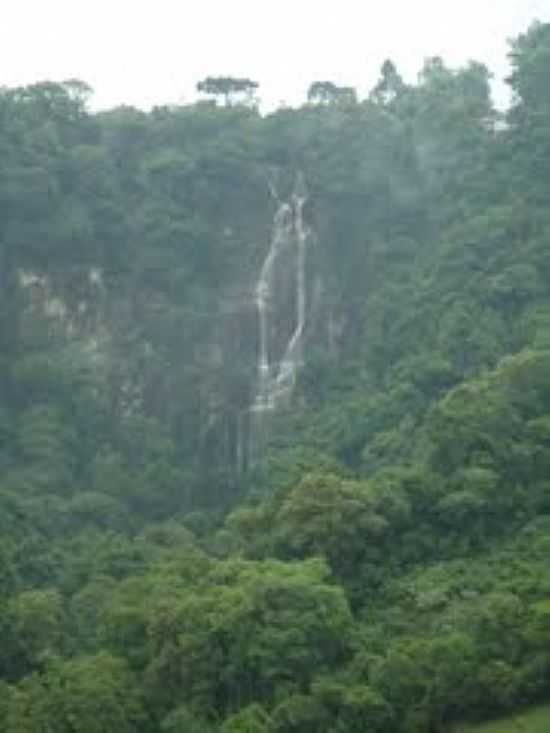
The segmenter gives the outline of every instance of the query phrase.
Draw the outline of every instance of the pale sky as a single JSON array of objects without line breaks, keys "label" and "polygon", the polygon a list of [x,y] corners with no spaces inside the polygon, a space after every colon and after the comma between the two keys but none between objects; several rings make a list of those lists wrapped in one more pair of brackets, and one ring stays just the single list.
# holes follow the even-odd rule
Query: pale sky
[{"label": "pale sky", "polygon": [[[193,100],[195,83],[208,75],[246,76],[260,82],[260,96],[269,107],[283,101],[292,105],[303,101],[310,81],[327,80],[356,87],[361,95],[373,86],[384,58],[392,58],[407,81],[414,81],[425,57],[440,55],[453,67],[472,59],[485,62],[500,79],[506,74],[506,39],[526,29],[535,18],[550,22],[550,0],[5,0],[0,0],[0,85],[9,86],[26,84],[45,79],[60,81],[73,77],[88,82],[95,90],[91,106],[99,110],[125,103],[144,108]],[[497,95],[502,99],[502,86],[497,87]]]}]

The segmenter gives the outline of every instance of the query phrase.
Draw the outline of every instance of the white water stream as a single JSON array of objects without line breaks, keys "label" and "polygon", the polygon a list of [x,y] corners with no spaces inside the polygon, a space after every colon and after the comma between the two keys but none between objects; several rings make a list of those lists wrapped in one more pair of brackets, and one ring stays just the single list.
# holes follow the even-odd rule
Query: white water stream
[{"label": "white water stream", "polygon": [[[304,221],[303,210],[308,197],[303,177],[300,173],[296,179],[293,191],[288,201],[281,201],[274,187],[270,188],[277,204],[269,250],[262,266],[255,288],[255,302],[258,313],[259,345],[258,352],[258,388],[251,410],[260,413],[276,409],[290,394],[294,385],[297,371],[303,362],[303,343],[306,320],[306,251],[309,231]],[[295,279],[295,312],[290,326],[288,340],[281,351],[279,336],[272,324],[281,322],[281,314],[288,310],[288,305],[277,291],[277,269]],[[279,343],[279,356],[276,352],[277,348],[275,335]]]}]

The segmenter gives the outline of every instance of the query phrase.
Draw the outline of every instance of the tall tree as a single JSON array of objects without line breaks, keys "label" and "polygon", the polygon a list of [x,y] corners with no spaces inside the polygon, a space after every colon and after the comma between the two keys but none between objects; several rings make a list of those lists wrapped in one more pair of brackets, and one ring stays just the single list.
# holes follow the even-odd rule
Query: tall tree
[{"label": "tall tree", "polygon": [[223,77],[208,77],[197,84],[197,91],[210,96],[223,99],[225,106],[230,106],[236,104],[245,104],[250,105],[254,104],[255,100],[254,96],[259,86],[257,82],[247,78]]}]

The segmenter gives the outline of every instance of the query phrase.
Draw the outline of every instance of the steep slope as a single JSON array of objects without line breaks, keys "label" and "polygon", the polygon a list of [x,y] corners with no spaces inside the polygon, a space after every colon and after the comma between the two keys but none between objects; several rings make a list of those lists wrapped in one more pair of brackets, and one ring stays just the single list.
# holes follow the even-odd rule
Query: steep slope
[{"label": "steep slope", "polygon": [[550,337],[549,91],[550,25],[536,25],[512,45],[514,103],[505,120],[491,106],[488,71],[477,63],[452,71],[439,59],[428,60],[416,86],[404,85],[391,61],[384,64],[380,81],[366,101],[329,83],[317,83],[307,105],[263,116],[244,104],[220,106],[212,102],[145,112],[124,108],[93,116],[86,111],[86,85],[49,83],[0,92],[0,529],[0,728],[8,733],[45,730],[62,733],[130,732],[261,733],[439,733],[462,721],[485,720],[548,701],[550,686]]}]

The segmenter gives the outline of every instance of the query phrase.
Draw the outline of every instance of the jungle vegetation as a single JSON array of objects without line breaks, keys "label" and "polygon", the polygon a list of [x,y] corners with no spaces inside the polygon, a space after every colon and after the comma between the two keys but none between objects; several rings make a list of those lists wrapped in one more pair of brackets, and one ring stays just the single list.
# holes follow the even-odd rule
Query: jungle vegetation
[{"label": "jungle vegetation", "polygon": [[[252,79],[208,78],[199,85],[206,98],[194,104],[142,111],[125,107],[94,114],[87,109],[89,87],[77,80],[0,90],[0,727],[6,733],[441,733],[550,701],[550,27],[536,24],[510,44],[512,104],[505,114],[492,106],[489,69],[475,62],[456,70],[437,57],[427,61],[416,85],[405,84],[391,60],[383,65],[379,82],[366,99],[329,81],[313,81],[306,104],[261,115],[255,98],[262,93]],[[275,171],[283,189],[299,169],[310,189],[305,215],[317,237],[311,256],[322,285],[292,403],[272,417],[261,458],[235,463],[237,418],[249,406],[255,377],[257,343],[254,308],[247,294],[261,264],[273,214],[266,178]]]}]

